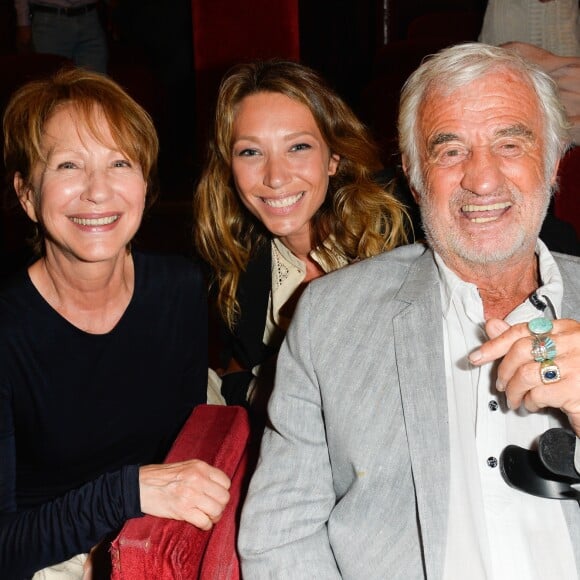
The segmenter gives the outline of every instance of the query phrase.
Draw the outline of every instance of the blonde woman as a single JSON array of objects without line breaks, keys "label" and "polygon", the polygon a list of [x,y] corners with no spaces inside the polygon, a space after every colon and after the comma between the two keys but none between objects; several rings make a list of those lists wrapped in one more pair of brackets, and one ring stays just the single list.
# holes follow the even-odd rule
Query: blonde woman
[{"label": "blonde woman", "polygon": [[196,220],[195,241],[199,253],[211,268],[223,338],[219,373],[210,373],[210,401],[218,402],[222,397],[230,404],[245,404],[248,398],[266,399],[272,384],[272,371],[279,346],[290,321],[296,301],[305,284],[324,274],[394,247],[404,241],[404,223],[401,205],[392,194],[374,180],[373,176],[381,167],[378,151],[365,128],[346,104],[313,70],[294,62],[275,60],[239,65],[223,78],[218,94],[213,137],[210,143],[208,160],[195,193],[194,204]]}]

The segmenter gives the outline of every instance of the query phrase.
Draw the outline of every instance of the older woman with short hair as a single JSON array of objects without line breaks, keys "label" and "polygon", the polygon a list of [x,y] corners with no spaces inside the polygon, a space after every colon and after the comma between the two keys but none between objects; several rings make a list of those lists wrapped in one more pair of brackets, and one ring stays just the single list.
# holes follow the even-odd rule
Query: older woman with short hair
[{"label": "older woman with short hair", "polygon": [[152,199],[158,144],[154,126],[147,113],[110,79],[75,68],[26,85],[15,93],[4,114],[5,164],[22,207],[37,226],[36,261],[13,277],[0,291],[0,577],[24,578],[55,564],[54,574],[82,577],[87,553],[108,535],[118,530],[127,518],[149,514],[186,521],[207,530],[219,519],[229,499],[229,478],[219,470],[196,460],[159,466],[194,405],[204,402],[207,382],[207,310],[203,277],[198,267],[183,258],[133,252],[130,243],[139,227],[145,207]]}]

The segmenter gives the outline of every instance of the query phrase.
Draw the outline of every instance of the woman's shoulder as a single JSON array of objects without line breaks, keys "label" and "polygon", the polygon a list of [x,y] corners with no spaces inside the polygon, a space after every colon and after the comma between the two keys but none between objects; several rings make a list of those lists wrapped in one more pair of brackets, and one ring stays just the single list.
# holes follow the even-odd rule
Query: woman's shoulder
[{"label": "woman's shoulder", "polygon": [[153,309],[157,312],[162,312],[167,316],[185,316],[184,312],[195,312],[207,302],[207,283],[201,264],[194,260],[181,255],[154,253],[137,251],[133,253],[135,273],[134,305],[140,308]]}]

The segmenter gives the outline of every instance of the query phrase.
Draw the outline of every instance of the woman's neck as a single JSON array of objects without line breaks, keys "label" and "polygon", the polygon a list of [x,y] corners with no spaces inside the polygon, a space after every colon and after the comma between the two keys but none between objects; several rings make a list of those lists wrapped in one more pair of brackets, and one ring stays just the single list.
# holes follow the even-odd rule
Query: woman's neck
[{"label": "woman's neck", "polygon": [[312,244],[310,236],[310,231],[305,232],[291,236],[280,237],[280,240],[297,258],[305,264],[306,272],[304,283],[321,276],[325,273],[318,263],[311,257],[312,248]]},{"label": "woman's neck", "polygon": [[287,236],[280,237],[280,241],[298,258],[303,262],[307,261],[313,248],[310,233],[310,228],[303,228],[303,230]]},{"label": "woman's neck", "polygon": [[116,260],[99,263],[86,263],[68,260],[66,256],[49,254],[36,262],[29,268],[29,274],[33,284],[49,305],[72,324],[87,332],[98,334],[109,332],[116,324],[126,309],[132,297],[134,288],[134,269],[132,256],[127,252],[123,252]]}]

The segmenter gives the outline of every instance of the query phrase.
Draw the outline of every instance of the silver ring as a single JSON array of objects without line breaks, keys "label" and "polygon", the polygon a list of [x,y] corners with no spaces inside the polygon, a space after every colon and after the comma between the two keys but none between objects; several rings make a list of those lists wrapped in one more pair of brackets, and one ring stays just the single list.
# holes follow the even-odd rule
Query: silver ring
[{"label": "silver ring", "polygon": [[557,351],[554,340],[550,336],[540,337],[536,336],[533,340],[531,354],[536,362],[542,362],[548,359],[553,359],[556,357]]}]

